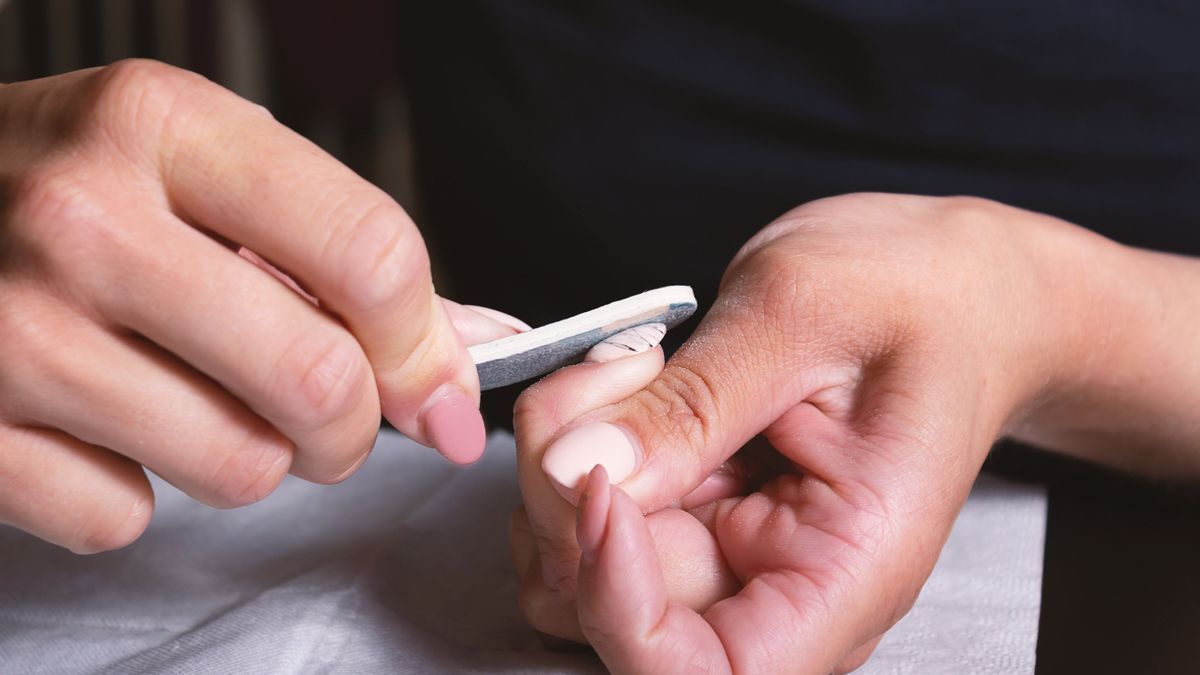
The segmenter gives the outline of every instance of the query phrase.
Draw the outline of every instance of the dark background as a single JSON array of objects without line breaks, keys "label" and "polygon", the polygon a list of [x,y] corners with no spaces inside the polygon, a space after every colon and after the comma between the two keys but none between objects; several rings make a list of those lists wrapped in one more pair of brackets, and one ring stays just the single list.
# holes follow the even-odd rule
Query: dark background
[{"label": "dark background", "polygon": [[[1099,2],[909,3],[779,2],[747,6],[720,2],[436,3],[135,0],[16,0],[0,11],[0,81],[36,77],[136,55],[159,58],[200,72],[257,102],[394,195],[414,215],[430,242],[439,290],[450,298],[502,308],[538,325],[653,286],[689,282],[703,305],[712,301],[723,266],[748,236],[788,208],[813,198],[859,190],[978,195],[1067,218],[1128,244],[1200,255],[1200,63],[1198,10],[1186,2]],[[1156,484],[1004,442],[991,455],[985,470],[1048,486],[1050,496],[1037,672],[1196,673],[1200,649],[1200,491],[1195,486]],[[515,389],[485,394],[485,412],[493,423],[506,424]]]}]

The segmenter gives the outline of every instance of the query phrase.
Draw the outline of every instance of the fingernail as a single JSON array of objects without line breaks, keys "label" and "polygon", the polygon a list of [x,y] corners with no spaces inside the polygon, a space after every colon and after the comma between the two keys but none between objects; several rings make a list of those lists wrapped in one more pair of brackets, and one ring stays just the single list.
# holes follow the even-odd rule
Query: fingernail
[{"label": "fingernail", "polygon": [[607,473],[602,465],[596,465],[588,474],[577,511],[576,535],[583,562],[591,562],[595,560],[603,540],[609,509],[609,502],[611,495]]},{"label": "fingernail", "polygon": [[618,426],[603,421],[585,425],[569,431],[553,443],[543,457],[542,468],[561,495],[573,504],[584,480],[597,464],[605,468],[609,482],[618,484],[634,472],[637,466],[639,454],[630,435]]},{"label": "fingernail", "polygon": [[531,326],[517,318],[510,315],[488,307],[473,305],[462,305],[465,307],[496,321],[504,324],[520,332],[532,330]]},{"label": "fingernail", "polygon": [[592,348],[585,357],[585,362],[608,362],[651,350],[659,344],[665,335],[667,327],[661,323],[650,323],[641,325],[628,329],[609,337]]},{"label": "fingernail", "polygon": [[424,425],[427,438],[437,451],[452,462],[459,464],[468,464],[477,461],[482,455],[486,439],[486,430],[482,416],[473,400],[457,389],[453,389],[428,408],[424,415]]}]

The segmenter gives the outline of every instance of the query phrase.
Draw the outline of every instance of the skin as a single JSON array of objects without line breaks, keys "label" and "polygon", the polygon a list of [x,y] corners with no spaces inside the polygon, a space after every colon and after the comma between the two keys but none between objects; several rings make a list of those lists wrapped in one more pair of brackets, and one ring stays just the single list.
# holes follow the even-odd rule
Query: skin
[{"label": "skin", "polygon": [[[1063,221],[981,200],[864,194],[817,201],[795,209],[754,237],[732,262],[713,307],[687,344],[665,366],[657,349],[606,364],[586,364],[562,370],[526,391],[515,411],[524,510],[514,515],[512,538],[524,612],[534,626],[547,634],[590,643],[614,672],[753,672],[845,673],[864,663],[885,631],[912,608],[992,443],[1006,434],[1087,459],[1151,476],[1195,480],[1200,467],[1200,345],[1183,337],[1200,334],[1200,261],[1124,247]],[[638,469],[611,487],[603,463],[563,497],[542,469],[542,457],[566,432],[596,421],[617,424],[635,441]],[[687,565],[671,552],[696,551]]]},{"label": "skin", "polygon": [[149,61],[125,61],[112,66],[0,87],[0,485],[0,520],[81,553],[117,548],[137,539],[150,518],[154,500],[143,466],[208,504],[225,508],[255,502],[271,492],[287,472],[320,483],[338,482],[358,468],[373,445],[381,413],[398,428],[461,463],[476,460],[484,444],[476,375],[465,346],[515,332],[513,321],[450,303],[435,295],[422,236],[398,204],[256,106],[192,73]]}]

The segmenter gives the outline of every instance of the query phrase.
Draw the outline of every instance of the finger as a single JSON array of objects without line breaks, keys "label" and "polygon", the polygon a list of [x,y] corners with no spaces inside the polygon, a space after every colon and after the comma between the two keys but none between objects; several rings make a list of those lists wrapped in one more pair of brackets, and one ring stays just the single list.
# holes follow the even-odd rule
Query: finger
[{"label": "finger", "polygon": [[580,624],[589,641],[613,673],[690,672],[730,672],[720,640],[709,625],[694,611],[669,602],[664,579],[651,535],[637,505],[619,489],[610,486],[602,466],[597,466],[590,475],[582,492],[579,508],[578,544],[582,552],[578,583],[578,603]]},{"label": "finger", "polygon": [[[846,657],[846,644],[860,644],[846,639],[846,622],[838,622],[837,612],[849,607],[812,577],[792,569],[760,570],[737,595],[716,603],[702,615],[669,600],[658,559],[639,507],[618,488],[609,488],[600,466],[590,475],[580,502],[577,535],[581,553],[578,593],[580,623],[591,644],[613,672],[661,672],[679,668],[679,663],[698,672],[782,672],[827,673]],[[777,538],[768,538],[760,548],[777,549]],[[732,507],[740,500],[727,500]],[[755,516],[755,522],[769,522]],[[761,526],[753,531],[763,535]]]},{"label": "finger", "polygon": [[747,495],[757,489],[768,480],[782,474],[796,471],[795,465],[777,451],[770,443],[764,434],[752,439],[718,468],[690,493],[680,500],[680,507],[692,511],[706,504],[730,497]]},{"label": "finger", "polygon": [[587,422],[617,426],[629,444],[609,444],[601,451],[583,432],[561,437],[547,453],[547,457],[573,466],[591,466],[604,459],[638,466],[633,473],[611,472],[614,480],[646,510],[657,510],[677,502],[703,482],[736,451],[788,409],[815,394],[851,386],[863,364],[836,321],[836,310],[821,305],[823,299],[799,285],[794,259],[763,253],[766,259],[750,254],[729,270],[719,298],[695,332],[648,387]]},{"label": "finger", "polygon": [[509,527],[510,553],[515,573],[519,579],[523,578],[537,553],[536,546],[526,510],[522,507],[518,507],[510,516]]},{"label": "finger", "polygon": [[[523,434],[518,440],[529,447],[543,448],[548,438],[587,413],[622,400],[640,389],[662,371],[662,351],[657,346],[666,333],[664,324],[648,324],[623,331],[605,340],[590,350],[583,364],[560,370],[528,389],[516,406]],[[575,492],[593,466],[603,462],[618,482],[630,473],[635,466],[627,455],[598,457],[564,453],[542,456],[542,467],[556,489],[565,494]],[[583,443],[601,454],[621,431],[613,425],[589,425],[565,444]],[[616,438],[616,447],[620,448],[621,440]],[[561,437],[554,445],[563,444]]]},{"label": "finger", "polygon": [[[533,329],[531,326],[525,322],[515,317],[491,308],[475,305],[462,305],[462,306],[497,322],[509,326],[515,333],[525,332]],[[477,344],[470,341],[469,344]]]},{"label": "finger", "polygon": [[518,593],[518,605],[527,622],[541,634],[575,642],[587,642],[578,624],[578,616],[574,598],[574,580],[569,593],[561,588],[551,588],[546,584],[539,555],[535,555],[529,567],[521,578]]},{"label": "finger", "polygon": [[[545,641],[557,639],[578,642],[585,641],[582,632],[579,628],[573,598],[564,596],[549,589],[543,578],[537,546],[525,508],[520,506],[510,517],[509,532],[512,560],[518,581],[518,606],[529,624],[536,629]],[[553,644],[554,648],[562,648],[561,644]]]},{"label": "finger", "polygon": [[[625,351],[628,357],[606,362],[587,362],[559,370],[527,389],[517,401],[514,413],[514,425],[518,455],[518,476],[540,555],[546,585],[553,591],[572,591],[574,584],[578,554],[574,539],[574,509],[562,497],[543,469],[543,451],[553,437],[566,425],[580,416],[624,398],[641,388],[662,369],[663,351],[653,342],[636,342],[643,350],[639,353]],[[584,476],[591,466],[562,468]]]},{"label": "finger", "polygon": [[[461,339],[469,346],[494,340],[531,329],[528,324],[512,316],[487,307],[472,305],[462,305],[442,297],[441,301]],[[310,294],[288,275],[246,247],[241,247],[236,253],[268,273],[314,306],[320,306],[320,300]]]},{"label": "finger", "polygon": [[[704,611],[715,603],[736,593],[740,587],[740,582],[726,564],[713,535],[699,520],[687,513],[674,509],[666,509],[646,516],[646,520],[664,576],[668,601],[699,612]],[[514,564],[520,584],[519,604],[528,622],[541,632],[570,640],[581,641],[585,639],[578,625],[573,584],[552,590],[547,586],[542,570],[542,562],[528,521],[522,511],[515,514],[510,526],[510,539]]]},{"label": "finger", "polygon": [[721,638],[735,670],[757,671],[778,669],[784,664],[807,664],[803,672],[828,673],[869,639],[889,629],[915,597],[913,587],[928,575],[922,556],[933,549],[886,514],[864,512],[833,487],[814,476],[783,475],[765,485],[762,490],[744,498],[722,500],[715,505],[712,528],[733,571],[747,583],[736,596],[716,603],[703,615]]},{"label": "finger", "polygon": [[340,480],[362,461],[373,446],[378,431],[380,408],[370,365],[358,342],[343,326],[267,272],[169,215],[136,209],[125,228],[132,234],[105,254],[115,258],[107,265],[97,265],[78,282],[102,316],[149,339],[219,383],[222,387],[294,442],[296,452],[291,471],[302,478],[326,483]]},{"label": "finger", "polygon": [[686,511],[672,508],[648,514],[645,518],[665,582],[667,598],[670,603],[702,613],[715,603],[733,595],[742,587],[740,581],[726,563],[715,536],[701,521]]},{"label": "finger", "polygon": [[680,508],[692,510],[722,499],[739,495],[744,493],[746,486],[746,480],[729,468],[729,462],[723,464],[691,492],[680,500]]},{"label": "finger", "polygon": [[319,307],[320,301],[304,289],[293,279],[281,270],[246,247],[238,247],[237,254],[272,276],[312,305]]},{"label": "finger", "polygon": [[[546,453],[547,461],[580,468],[604,463],[614,480],[649,512],[668,506],[694,490],[739,448],[784,411],[784,404],[806,383],[787,373],[764,351],[767,346],[754,343],[762,330],[745,311],[746,303],[733,299],[720,300],[686,344],[677,352],[656,379],[632,397],[587,420],[595,428],[617,428],[622,433],[603,436],[603,445],[594,441],[595,433],[581,426],[560,437]],[[573,475],[553,475],[566,488]],[[633,471],[613,469],[615,465],[638,467]]]},{"label": "finger", "polygon": [[130,62],[101,72],[112,99],[140,101],[129,124],[161,123],[170,133],[153,137],[167,142],[136,147],[140,157],[160,174],[168,203],[187,220],[254,251],[289,275],[344,321],[361,344],[373,368],[384,414],[397,428],[414,439],[432,444],[454,461],[471,461],[482,452],[485,428],[477,407],[479,382],[470,358],[433,290],[429,262],[422,237],[403,209],[392,199],[303,138],[274,121],[264,111],[201,77],[147,62]]},{"label": "finger", "polygon": [[84,443],[58,431],[0,426],[0,522],[11,525],[77,553],[93,553],[123,547],[138,538],[149,522],[154,502],[151,487],[140,465],[107,450]]},{"label": "finger", "polygon": [[842,662],[840,662],[834,672],[840,675],[852,672],[860,668],[865,665],[875,650],[882,639],[884,635],[878,635],[852,651]]},{"label": "finger", "polygon": [[8,374],[20,395],[7,398],[14,419],[60,429],[91,445],[109,448],[147,467],[192,496],[214,506],[227,507],[254,502],[273,491],[290,467],[293,445],[276,430],[211,381],[143,340],[116,336],[80,319],[61,318],[59,324],[42,324],[42,332],[60,337],[38,344],[28,335],[13,344],[32,349]]},{"label": "finger", "polygon": [[462,305],[442,297],[441,302],[455,329],[464,343],[471,346],[513,335],[531,329],[528,325],[516,318],[489,308],[470,305]]}]

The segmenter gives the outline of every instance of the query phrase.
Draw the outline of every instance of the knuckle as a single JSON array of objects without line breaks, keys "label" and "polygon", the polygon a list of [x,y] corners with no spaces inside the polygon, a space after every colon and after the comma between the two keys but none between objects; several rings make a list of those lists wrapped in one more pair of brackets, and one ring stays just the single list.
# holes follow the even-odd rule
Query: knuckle
[{"label": "knuckle", "polygon": [[78,554],[90,554],[113,550],[125,547],[137,540],[149,524],[153,509],[153,494],[147,488],[125,503],[124,508],[117,510],[100,509],[86,521],[67,546],[70,550]]},{"label": "knuckle", "polygon": [[336,484],[345,480],[355,473],[370,454],[373,443],[369,440],[356,442],[344,443],[339,451],[328,453],[328,457],[323,462],[307,471],[305,477],[313,482],[326,485]]},{"label": "knuckle", "polygon": [[97,221],[102,210],[89,189],[87,179],[75,164],[64,162],[52,162],[28,172],[12,185],[10,195],[15,213],[14,222],[26,224],[31,234],[36,233],[41,239],[56,239],[60,235],[67,234],[78,225],[84,225]]},{"label": "knuckle", "polygon": [[241,447],[228,455],[219,463],[206,482],[205,493],[217,506],[226,508],[243,506],[258,502],[273,492],[279,485],[289,469],[291,453],[288,445],[265,431],[251,432]]},{"label": "knuckle", "polygon": [[548,592],[537,584],[525,584],[519,589],[517,599],[518,609],[529,625],[537,629],[541,630],[540,622],[544,614],[543,610]]},{"label": "knuckle", "polygon": [[313,346],[313,342],[306,338],[299,340],[286,352],[277,369],[274,388],[275,399],[282,402],[286,412],[292,416],[295,423],[308,428],[323,428],[348,415],[364,401],[363,391],[368,373],[367,363],[357,344],[350,339],[338,337]]},{"label": "knuckle", "polygon": [[333,269],[340,269],[339,300],[346,306],[365,311],[428,299],[426,294],[413,292],[422,287],[432,288],[429,260],[419,231],[409,223],[402,209],[390,199],[385,199],[359,215],[339,216],[336,208],[333,221],[344,223],[339,229],[340,258],[334,261]]},{"label": "knuckle", "polygon": [[0,265],[19,267],[24,274],[50,279],[67,287],[98,285],[114,281],[108,277],[126,266],[110,262],[125,259],[136,251],[132,229],[123,228],[105,205],[87,170],[75,162],[57,162],[31,171],[12,186],[11,236],[5,238],[13,243],[8,255],[0,254]]},{"label": "knuckle", "polygon": [[96,76],[90,120],[95,130],[121,141],[145,137],[149,133],[160,131],[176,109],[183,93],[198,77],[179,69],[157,61],[142,59],[122,60],[99,70]]},{"label": "knuckle", "polygon": [[249,108],[252,113],[258,115],[263,118],[270,121],[276,121],[274,114],[265,106],[257,103],[249,102]]},{"label": "knuckle", "polygon": [[539,537],[537,541],[537,549],[540,555],[540,564],[543,583],[548,590],[564,597],[573,597],[576,592],[580,554],[578,548],[574,543],[549,537]]},{"label": "knuckle", "polygon": [[18,291],[7,295],[0,304],[0,333],[5,336],[0,358],[0,407],[20,417],[22,408],[44,397],[53,397],[53,392],[68,391],[78,383],[79,376],[74,366],[73,359],[64,357],[62,335],[69,334],[73,327],[64,318],[65,309],[53,306],[33,292],[23,293]]},{"label": "knuckle", "polygon": [[716,391],[709,376],[696,369],[681,363],[669,363],[656,379],[633,399],[635,405],[639,406],[647,420],[676,443],[682,443],[699,454],[708,446],[713,430],[719,429],[719,408]]},{"label": "knuckle", "polygon": [[[522,615],[530,626],[542,634],[543,639],[552,638],[550,644],[555,643],[559,640],[566,640],[576,642],[586,642],[586,637],[580,627],[575,601],[555,597],[549,590],[542,587],[526,585],[520,592],[518,600],[518,607]],[[568,645],[558,644],[556,648],[561,649]]]},{"label": "knuckle", "polygon": [[513,510],[510,514],[508,525],[508,530],[510,542],[519,538],[522,539],[533,538],[531,525],[526,508],[522,505]]},{"label": "knuckle", "polygon": [[563,612],[564,602],[557,597],[552,591],[543,585],[535,584],[525,584],[519,592],[518,605],[521,612],[530,626],[544,633],[557,634],[562,630],[559,617]]},{"label": "knuckle", "polygon": [[997,202],[984,198],[966,195],[956,195],[954,196],[931,198],[941,208],[950,212],[960,212],[968,214],[991,211],[999,206]]}]

